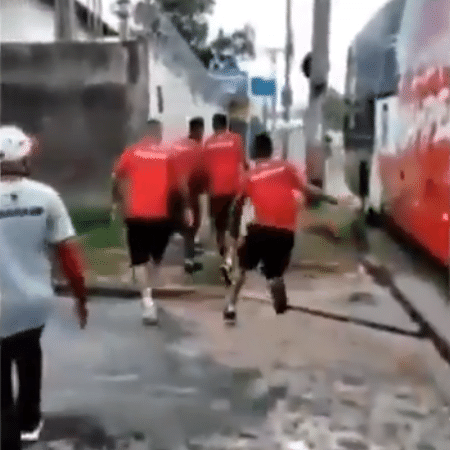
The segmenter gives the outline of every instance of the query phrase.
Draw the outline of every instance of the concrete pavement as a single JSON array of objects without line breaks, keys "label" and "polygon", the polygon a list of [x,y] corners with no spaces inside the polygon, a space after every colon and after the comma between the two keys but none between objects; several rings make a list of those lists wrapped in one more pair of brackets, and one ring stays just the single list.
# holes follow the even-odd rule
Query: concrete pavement
[{"label": "concrete pavement", "polygon": [[[161,320],[159,327],[142,327],[139,301],[108,298],[90,301],[90,321],[85,331],[79,331],[73,313],[71,299],[61,297],[54,315],[48,324],[43,337],[44,365],[43,409],[47,418],[41,442],[31,447],[37,449],[97,449],[107,448],[156,449],[232,449],[241,448],[282,449],[299,448],[300,442],[325,450],[363,448],[401,449],[400,441],[412,439],[415,443],[402,448],[415,449],[420,440],[438,450],[448,449],[450,414],[444,407],[445,403],[431,376],[427,355],[433,350],[427,341],[407,336],[291,310],[283,316],[276,316],[271,305],[251,296],[248,288],[238,308],[238,321],[235,327],[226,327],[222,321],[223,300],[205,299],[201,302],[181,300],[160,300]],[[302,291],[305,298],[314,294],[314,288]],[[344,442],[340,447],[331,447],[332,439]],[[325,290],[328,282],[313,280]]]}]

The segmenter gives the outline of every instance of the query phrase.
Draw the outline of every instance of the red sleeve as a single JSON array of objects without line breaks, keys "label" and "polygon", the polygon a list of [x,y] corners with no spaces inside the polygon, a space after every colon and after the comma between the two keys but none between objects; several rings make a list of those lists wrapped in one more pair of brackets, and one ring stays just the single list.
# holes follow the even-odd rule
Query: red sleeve
[{"label": "red sleeve", "polygon": [[304,190],[305,186],[305,182],[303,174],[301,170],[293,165],[294,164],[288,164],[287,166],[287,170],[292,184],[295,188],[300,190]]},{"label": "red sleeve", "polygon": [[83,260],[81,250],[77,243],[70,241],[64,241],[56,245],[56,254],[65,275],[69,281],[74,294],[76,298],[83,301],[86,300],[87,294],[84,282],[83,269]]},{"label": "red sleeve", "polygon": [[117,179],[118,178],[122,178],[126,175],[129,170],[130,166],[130,150],[126,150],[120,157],[114,166],[113,172]]}]

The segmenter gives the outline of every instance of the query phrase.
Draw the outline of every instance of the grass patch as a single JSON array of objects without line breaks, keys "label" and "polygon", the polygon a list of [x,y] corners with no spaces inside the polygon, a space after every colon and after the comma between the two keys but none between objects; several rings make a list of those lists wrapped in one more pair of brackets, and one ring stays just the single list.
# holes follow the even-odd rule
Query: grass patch
[{"label": "grass patch", "polygon": [[111,220],[109,211],[105,209],[87,209],[81,209],[71,210],[70,213],[77,235],[84,237],[84,244],[88,247],[96,249],[124,247],[123,230],[123,222],[121,219]]},{"label": "grass patch", "polygon": [[78,209],[70,210],[70,215],[77,234],[81,239],[82,246],[85,254],[89,279],[99,276],[108,276],[120,274],[122,267],[128,263],[128,257],[126,252],[123,254],[113,250],[118,249],[126,249],[123,225],[123,221],[119,218],[113,221],[111,219],[109,210],[97,208]]}]

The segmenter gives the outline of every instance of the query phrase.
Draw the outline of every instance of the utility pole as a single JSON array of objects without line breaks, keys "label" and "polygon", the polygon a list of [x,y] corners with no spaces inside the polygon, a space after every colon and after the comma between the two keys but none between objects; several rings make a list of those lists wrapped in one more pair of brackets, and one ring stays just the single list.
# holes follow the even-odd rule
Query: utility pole
[{"label": "utility pole", "polygon": [[[279,53],[284,53],[286,49],[282,48],[269,48],[266,50],[271,60],[272,69],[272,76],[276,81],[277,77],[277,57]],[[277,104],[277,93],[276,91],[272,99],[272,126],[271,133],[273,134],[276,128],[277,116],[276,108]]]},{"label": "utility pole", "polygon": [[314,16],[312,44],[310,86],[309,105],[305,119],[306,146],[306,168],[308,181],[320,187],[325,187],[325,164],[326,154],[324,146],[323,113],[323,105],[327,90],[329,67],[329,34],[330,12],[330,0],[314,0]]},{"label": "utility pole", "polygon": [[126,41],[128,38],[128,20],[130,16],[130,0],[117,0],[113,6],[115,14],[119,17],[120,21],[120,27],[119,34],[121,41]]},{"label": "utility pole", "polygon": [[55,3],[55,37],[56,41],[68,42],[74,39],[74,33],[75,25],[74,21],[75,17],[75,5],[74,0],[57,0]]},{"label": "utility pole", "polygon": [[[282,102],[284,109],[283,118],[287,124],[290,120],[290,108],[292,105],[292,91],[290,83],[291,61],[293,54],[293,43],[291,17],[291,11],[292,9],[291,0],[286,0],[286,37],[285,60],[285,85],[282,94]],[[283,142],[283,159],[287,159],[289,142],[289,131],[286,129]]]}]

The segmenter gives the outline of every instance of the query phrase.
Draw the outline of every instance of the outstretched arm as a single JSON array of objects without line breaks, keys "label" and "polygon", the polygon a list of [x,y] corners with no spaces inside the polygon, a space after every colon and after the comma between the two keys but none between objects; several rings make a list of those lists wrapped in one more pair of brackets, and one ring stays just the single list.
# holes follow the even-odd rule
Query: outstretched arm
[{"label": "outstretched arm", "polygon": [[325,201],[332,204],[338,204],[338,202],[336,198],[330,195],[325,194],[322,189],[310,184],[305,184],[303,188],[303,190],[309,197],[319,201]]},{"label": "outstretched arm", "polygon": [[293,184],[298,190],[302,192],[308,197],[317,201],[324,201],[328,202],[332,204],[339,204],[336,198],[332,196],[325,194],[323,190],[313,185],[306,182],[305,177],[301,175],[299,171],[292,165],[288,163],[288,169],[291,175]]}]

